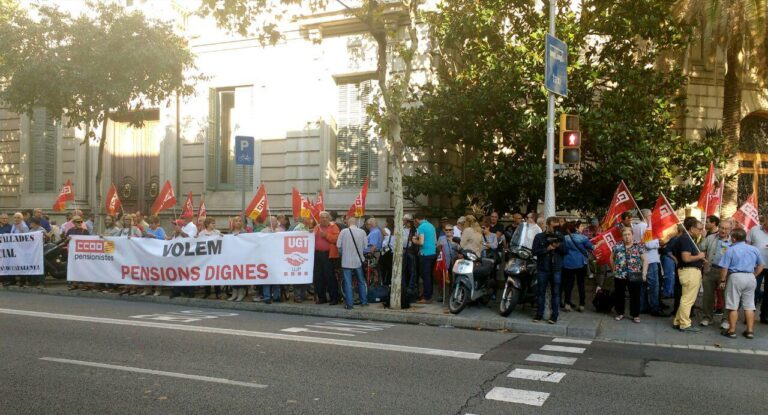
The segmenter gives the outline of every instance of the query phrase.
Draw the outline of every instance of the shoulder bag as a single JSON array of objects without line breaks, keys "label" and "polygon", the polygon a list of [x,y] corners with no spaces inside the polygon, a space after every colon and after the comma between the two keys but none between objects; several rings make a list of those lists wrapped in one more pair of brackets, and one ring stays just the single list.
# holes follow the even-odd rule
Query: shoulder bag
[{"label": "shoulder bag", "polygon": [[[628,271],[626,277],[627,281],[630,282],[635,283],[642,282],[642,272],[636,272]],[[626,247],[625,246],[625,257],[627,264],[628,269],[631,258],[630,254]]]}]

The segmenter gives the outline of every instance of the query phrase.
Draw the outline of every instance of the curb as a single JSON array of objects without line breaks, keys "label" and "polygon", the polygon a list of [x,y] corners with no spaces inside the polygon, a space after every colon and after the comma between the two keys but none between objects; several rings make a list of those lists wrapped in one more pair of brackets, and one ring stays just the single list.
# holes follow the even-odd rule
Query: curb
[{"label": "curb", "polygon": [[310,305],[287,303],[268,304],[251,302],[234,302],[182,297],[170,299],[166,296],[123,296],[91,292],[41,289],[11,286],[2,288],[3,291],[30,294],[119,300],[131,302],[182,305],[205,308],[236,310],[320,317],[366,320],[393,323],[438,326],[448,326],[456,328],[480,330],[505,330],[516,333],[525,333],[593,339],[597,337],[600,322],[586,317],[578,317],[566,324],[555,325],[499,318],[494,320],[486,319],[474,319],[448,314],[429,314],[410,311],[365,309],[358,307],[350,311],[339,307],[320,307],[314,304]]}]

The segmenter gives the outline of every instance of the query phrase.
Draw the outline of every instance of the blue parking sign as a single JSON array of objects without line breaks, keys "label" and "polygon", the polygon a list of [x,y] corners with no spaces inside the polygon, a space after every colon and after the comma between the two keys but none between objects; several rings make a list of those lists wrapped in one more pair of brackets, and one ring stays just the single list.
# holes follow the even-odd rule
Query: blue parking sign
[{"label": "blue parking sign", "polygon": [[551,92],[561,96],[567,96],[567,45],[559,39],[547,34],[545,48],[545,88]]},{"label": "blue parking sign", "polygon": [[254,137],[246,136],[235,136],[235,163],[238,165],[254,165]]}]

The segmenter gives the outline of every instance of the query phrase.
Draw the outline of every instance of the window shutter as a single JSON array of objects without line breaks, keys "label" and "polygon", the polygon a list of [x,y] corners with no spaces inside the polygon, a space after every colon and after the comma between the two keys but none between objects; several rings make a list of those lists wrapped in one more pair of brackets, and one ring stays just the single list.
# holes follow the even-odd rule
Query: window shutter
[{"label": "window shutter", "polygon": [[[254,126],[252,125],[253,119],[253,87],[240,87],[235,89],[235,109],[233,113],[233,119],[235,131],[237,136],[253,136]],[[254,166],[250,165],[243,167],[235,164],[235,184],[236,190],[242,190],[245,184],[245,190],[249,192],[253,190],[253,172]]]},{"label": "window shutter", "polygon": [[57,150],[57,127],[56,123],[44,108],[37,108],[33,110],[30,121],[30,192],[50,192],[55,191],[55,182]]},{"label": "window shutter", "polygon": [[338,105],[338,129],[336,155],[336,164],[338,175],[338,185],[342,188],[355,188],[361,186],[367,177],[371,178],[370,184],[372,188],[376,188],[376,179],[378,175],[378,146],[377,141],[374,137],[370,118],[367,113],[367,107],[372,101],[372,90],[371,81],[365,81],[360,83],[346,83],[338,85],[339,100]]},{"label": "window shutter", "polygon": [[209,91],[209,107],[206,140],[206,151],[207,189],[211,190],[215,190],[218,183],[216,150],[218,138],[218,130],[217,126],[218,118],[218,97],[216,89],[211,88]]}]

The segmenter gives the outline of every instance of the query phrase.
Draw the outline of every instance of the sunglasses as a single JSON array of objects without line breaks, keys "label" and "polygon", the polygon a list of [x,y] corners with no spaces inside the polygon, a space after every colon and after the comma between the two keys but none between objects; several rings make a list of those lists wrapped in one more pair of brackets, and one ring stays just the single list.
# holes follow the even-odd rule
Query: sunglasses
[{"label": "sunglasses", "polygon": [[452,232],[453,230],[449,228],[445,228],[444,231],[447,232]]}]

